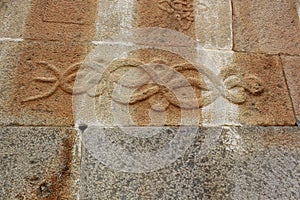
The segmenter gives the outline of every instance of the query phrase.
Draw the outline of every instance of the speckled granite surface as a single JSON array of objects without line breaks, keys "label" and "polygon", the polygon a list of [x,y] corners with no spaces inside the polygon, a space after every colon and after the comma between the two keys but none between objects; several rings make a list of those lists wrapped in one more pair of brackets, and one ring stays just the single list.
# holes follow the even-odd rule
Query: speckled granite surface
[{"label": "speckled granite surface", "polygon": [[[81,195],[81,199],[298,199],[300,196],[299,176],[300,164],[299,162],[300,156],[299,150],[300,146],[300,129],[296,128],[256,127],[247,128],[235,127],[225,127],[221,128],[207,128],[199,129],[198,133],[193,143],[182,157],[175,162],[164,168],[154,172],[144,173],[128,173],[115,171],[104,165],[92,156],[92,154],[84,147],[82,153],[81,174],[81,184],[82,182]],[[216,145],[211,147],[207,155],[202,155],[205,138],[220,132],[221,129],[221,133],[216,141]],[[126,145],[126,149],[132,149],[137,150],[144,143],[133,140]],[[107,134],[114,132],[114,140],[117,142],[122,140],[122,133],[113,129],[106,129]],[[165,132],[164,138],[170,136]],[[149,142],[150,147],[158,144],[154,143],[152,146]]]}]

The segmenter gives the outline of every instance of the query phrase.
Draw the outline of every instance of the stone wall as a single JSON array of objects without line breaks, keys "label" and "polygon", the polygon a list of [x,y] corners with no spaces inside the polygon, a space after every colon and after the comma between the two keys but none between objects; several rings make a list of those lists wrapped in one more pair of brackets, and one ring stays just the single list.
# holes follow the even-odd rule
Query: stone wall
[{"label": "stone wall", "polygon": [[300,199],[300,94],[300,0],[72,0],[0,0],[0,199]]}]

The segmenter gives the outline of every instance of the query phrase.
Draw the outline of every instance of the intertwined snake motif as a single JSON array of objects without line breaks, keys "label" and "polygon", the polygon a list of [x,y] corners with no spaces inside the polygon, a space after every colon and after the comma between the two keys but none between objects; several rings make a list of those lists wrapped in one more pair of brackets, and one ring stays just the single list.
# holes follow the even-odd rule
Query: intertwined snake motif
[{"label": "intertwined snake motif", "polygon": [[53,77],[35,77],[32,81],[36,82],[40,82],[53,84],[53,86],[46,92],[45,93],[29,97],[24,99],[23,102],[27,102],[48,97],[54,94],[59,88],[66,92],[66,93],[75,95],[84,93],[88,92],[89,94],[89,90],[94,86],[92,85],[85,85],[80,87],[74,88],[72,83],[76,78],[78,70],[82,67],[82,63],[80,62],[70,65],[65,71],[61,72],[56,66],[49,63],[45,61],[39,61],[35,63],[35,64],[41,67],[48,69],[53,73]]},{"label": "intertwined snake motif", "polygon": [[[120,59],[115,61],[109,66],[107,71],[102,75],[106,80],[106,85],[116,84],[121,88],[121,92],[115,92],[112,96],[112,100],[118,103],[123,104],[132,105],[146,100],[155,101],[155,96],[159,95],[163,97],[160,101],[158,106],[153,106],[152,109],[159,111],[165,110],[171,105],[184,109],[202,108],[210,104],[221,96],[234,104],[243,104],[247,99],[248,95],[257,95],[262,93],[264,89],[262,82],[258,77],[250,74],[242,74],[237,70],[237,66],[225,66],[219,76],[213,75],[213,78],[209,77],[204,81],[205,77],[191,64],[186,62],[170,66],[168,66],[166,61],[160,60],[154,60],[150,63],[146,63],[133,59]],[[35,64],[52,70],[54,77],[35,77],[33,81],[53,84],[47,92],[26,98],[23,102],[33,101],[39,99],[48,97],[54,94],[59,88],[69,94],[77,95],[86,93],[93,97],[101,95],[105,87],[99,88],[95,94],[95,89],[102,80],[98,76],[96,71],[90,70],[84,75],[87,79],[84,84],[74,88],[72,82],[78,74],[78,70],[82,63],[75,63],[68,67],[65,71],[61,72],[53,65],[44,61],[40,61]],[[117,70],[128,67],[137,69],[141,72],[139,78],[133,80],[130,76],[126,76],[121,79],[115,79],[111,78]],[[188,98],[181,98],[176,95],[176,91],[181,89],[185,90],[185,88],[191,88],[201,90],[201,97],[195,98],[187,94]],[[200,76],[187,77],[175,75],[184,73],[186,71],[192,71]],[[122,89],[134,89],[135,91],[132,96],[128,97],[126,92],[122,92]],[[149,67],[154,66],[155,68]]]},{"label": "intertwined snake motif", "polygon": [[[176,76],[176,73],[183,73],[186,71],[192,71],[197,74],[200,72],[190,63],[182,63],[171,66],[167,66],[166,61],[160,60],[155,60],[149,63],[145,63],[132,59],[121,59],[114,62],[110,67],[109,74],[113,75],[116,70],[126,67],[138,68],[142,71],[141,76],[137,79],[131,79],[130,76],[120,81],[120,79],[114,82],[121,88],[121,92],[113,93],[112,98],[115,102],[132,105],[145,100],[154,98],[155,95],[159,95],[164,97],[160,101],[161,106],[151,108],[157,111],[161,111],[167,109],[169,105],[173,105],[179,108],[186,109],[194,109],[196,106],[200,108],[208,105],[215,101],[218,97],[222,96],[232,103],[237,104],[243,104],[247,99],[248,95],[257,95],[263,92],[263,85],[259,78],[253,75],[240,74],[235,70],[236,66],[226,66],[219,76],[215,76],[221,80],[223,93],[216,86],[217,83],[213,80],[207,79],[212,83],[206,83],[202,77],[190,77]],[[190,87],[201,91],[201,97],[194,99],[191,94],[188,99],[182,99],[174,94],[179,89],[189,88]],[[127,89],[137,89],[133,96],[127,97],[125,92],[122,93],[122,87],[127,91]],[[172,70],[153,70],[149,66],[155,65],[157,69],[160,67],[166,66]],[[137,88],[143,88],[140,90]]]}]

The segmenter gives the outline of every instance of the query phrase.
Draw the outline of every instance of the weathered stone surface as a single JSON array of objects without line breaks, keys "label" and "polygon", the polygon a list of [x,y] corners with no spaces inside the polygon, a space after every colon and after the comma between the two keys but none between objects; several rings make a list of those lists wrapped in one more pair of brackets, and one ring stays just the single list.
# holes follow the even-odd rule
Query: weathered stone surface
[{"label": "weathered stone surface", "polygon": [[286,78],[290,92],[291,97],[293,102],[294,107],[294,111],[298,120],[297,124],[298,122],[299,124],[300,116],[300,72],[299,74],[300,68],[300,57],[290,56],[281,56],[282,62],[283,62],[284,70],[286,77]]},{"label": "weathered stone surface", "polygon": [[[6,84],[6,88],[12,89],[12,96],[5,96],[7,101],[5,105],[7,107],[5,116],[9,116],[12,120],[7,120],[3,123],[29,125],[45,125],[64,126],[73,124],[72,111],[72,104],[73,83],[75,79],[77,71],[85,57],[88,51],[88,45],[82,41],[90,41],[93,37],[96,12],[96,0],[76,1],[63,1],[47,0],[39,1],[33,0],[31,4],[31,8],[26,22],[25,39],[21,46],[17,50],[18,54],[14,61],[8,64],[18,69],[14,76],[14,82],[10,86],[11,80]],[[12,67],[5,69],[8,70]]]},{"label": "weathered stone surface", "polygon": [[31,3],[31,0],[16,0],[12,1],[6,0],[2,0],[0,3],[0,37],[15,38],[21,38],[24,36],[23,33],[25,28],[25,24],[26,18],[29,12]]},{"label": "weathered stone surface", "polygon": [[[99,85],[97,93],[101,97],[96,97],[96,104],[91,104],[86,108],[91,110],[85,115],[78,115],[86,122],[91,112],[95,112],[95,117],[105,125],[151,125],[151,119],[156,119],[160,124],[155,123],[155,125],[175,125],[182,124],[183,115],[190,116],[190,122],[197,118],[199,125],[227,125],[231,124],[260,125],[295,125],[295,118],[279,56],[266,56],[262,54],[235,53],[231,51],[209,51],[203,54],[204,51],[194,52],[189,56],[196,57],[191,62],[179,57],[181,52],[189,52],[188,48],[181,47],[177,54],[165,49],[142,49],[136,50],[132,47],[119,45],[97,45],[97,52],[91,60],[98,63],[102,71],[99,75]],[[148,63],[148,71],[152,66],[165,67],[183,76],[185,81],[191,85],[184,87],[176,87],[176,81],[178,77],[167,76],[170,71],[156,69],[155,73],[160,74],[156,77],[146,72]],[[187,107],[179,94],[190,94],[185,96],[189,103],[193,102],[193,99],[197,101],[198,105]],[[165,77],[163,84],[158,84],[163,73]],[[176,98],[172,98],[167,91],[173,92]],[[164,109],[160,110],[154,107],[159,104]],[[193,63],[198,58],[198,66]],[[115,52],[108,56],[108,52]],[[159,89],[157,85],[164,87]],[[182,93],[176,93],[178,89]]]},{"label": "weathered stone surface", "polygon": [[116,0],[107,1],[103,0],[98,0],[98,14],[96,22],[96,31],[95,40],[104,40],[109,39],[115,35],[123,31],[127,31],[131,29],[137,25],[135,20],[136,16],[135,7],[135,0],[120,1]]},{"label": "weathered stone surface", "polygon": [[[126,1],[119,1],[115,0],[109,2],[101,0],[99,1],[98,16],[96,24],[96,35],[95,40],[103,40],[108,39],[123,32],[130,31],[134,28],[145,27],[154,27],[167,28],[175,31],[179,31],[186,34],[191,37],[194,37],[194,15],[193,0],[188,0],[188,11],[180,12],[178,9],[171,12],[169,11],[173,9],[168,1],[158,1],[160,0],[148,1],[143,0],[141,1],[136,1],[132,0]],[[185,15],[186,18],[179,21],[179,15]],[[180,7],[180,1],[176,7]]]},{"label": "weathered stone surface", "polygon": [[[224,74],[224,75],[228,77],[228,86],[230,86],[232,79],[225,74],[232,75],[232,77],[236,76],[242,78],[242,84],[246,91],[246,99],[239,107],[239,119],[242,124],[261,125],[265,126],[272,125],[295,125],[295,118],[285,79],[283,72],[283,68],[281,64],[279,56],[268,56],[256,54],[237,53],[234,58],[235,63],[224,70]],[[241,101],[244,97],[237,95],[237,101],[241,97]]]},{"label": "weathered stone surface", "polygon": [[[202,126],[208,126],[233,125],[240,125],[241,123],[239,116],[239,104],[233,103],[224,97],[220,97],[210,104],[202,108]],[[200,63],[210,70],[213,74],[218,75],[221,73],[225,66],[229,66],[234,63],[234,51],[227,51],[211,50],[207,51],[199,50],[198,53],[197,58]],[[218,80],[222,81],[221,77],[217,76],[216,79],[210,79],[214,85],[218,85]],[[220,91],[219,94],[220,96]]]},{"label": "weathered stone surface", "polygon": [[296,0],[296,4],[298,13],[299,21],[300,23],[300,0]]},{"label": "weathered stone surface", "polygon": [[205,0],[195,1],[196,6],[195,7],[195,26],[197,39],[199,40],[201,46],[205,48],[212,49],[232,49],[232,45],[233,41],[232,36],[232,16],[231,1],[227,0],[221,0],[213,1]]},{"label": "weathered stone surface", "polygon": [[[199,40],[200,43],[203,47],[217,49],[231,49],[232,45],[231,22],[231,6],[228,0],[213,3],[206,1],[199,1],[195,2],[192,0],[186,1],[186,5],[183,1],[174,2],[161,0],[149,1],[146,0],[138,1],[129,0],[131,1],[112,1],[108,2],[104,1],[99,1],[98,14],[96,25],[96,35],[95,40],[100,41],[113,38],[113,36],[118,35],[125,32],[129,32],[135,28],[156,27],[169,29],[175,31],[185,34],[189,37]],[[170,35],[175,41],[170,45],[177,46],[182,46],[184,43],[178,40],[175,35]],[[146,41],[148,37],[155,36],[155,33],[152,32],[144,36]],[[160,40],[158,40],[156,44],[160,45]],[[134,41],[132,42],[138,42],[142,40]]]},{"label": "weathered stone surface", "polygon": [[[108,69],[112,69],[109,81],[114,81],[118,86],[108,84],[101,89],[107,92],[101,96],[100,106],[105,104],[97,109],[98,117],[108,124],[112,124],[119,123],[125,125],[173,125],[180,124],[184,118],[187,123],[195,120],[199,121],[201,117],[199,107],[189,106],[179,99],[185,97],[191,101],[192,96],[184,95],[186,93],[194,93],[194,97],[198,97],[197,103],[204,104],[204,99],[201,99],[201,91],[205,84],[201,85],[202,81],[196,69],[185,60],[179,56],[170,52],[159,50],[145,49],[132,52],[127,59],[120,59],[110,65]],[[183,81],[189,83],[186,79],[195,80],[200,80],[198,85],[185,85]],[[119,117],[113,121],[107,121],[106,109],[110,112],[112,117]],[[133,80],[133,84],[138,86],[128,90],[128,84],[131,84],[129,80]],[[177,80],[177,85],[182,81],[183,86],[176,87],[171,83]],[[141,67],[146,64],[148,64],[147,70],[154,70],[153,73],[148,72]],[[135,69],[132,69],[133,63],[136,63]],[[113,104],[105,103],[113,100]],[[126,100],[128,95],[131,95],[130,99]],[[143,82],[140,86],[135,83]],[[190,67],[187,70],[184,66]],[[178,70],[177,75],[174,69]],[[130,122],[130,117],[133,121]],[[192,86],[195,87],[193,91]],[[188,111],[189,108],[193,110]],[[152,69],[156,65],[158,66]]]},{"label": "weathered stone surface", "polygon": [[14,78],[16,74],[17,68],[18,58],[21,53],[21,43],[11,42],[0,42],[0,94],[1,92],[0,99],[0,123],[1,125],[5,125],[13,123],[12,109],[11,108],[10,103],[13,101],[14,91],[13,87],[14,83]]},{"label": "weathered stone surface", "polygon": [[10,105],[10,107],[16,117],[15,122],[19,124],[32,125],[47,125],[60,126],[73,125],[72,104],[73,84],[78,70],[88,51],[88,47],[84,45],[56,42],[24,42],[22,49],[22,54],[19,59],[18,66],[18,70],[14,78],[14,98]]},{"label": "weathered stone surface", "polygon": [[[17,0],[11,1],[5,0],[0,3],[0,199],[300,199],[299,173],[300,169],[300,128],[284,126],[295,125],[295,113],[300,120],[299,84],[298,77],[300,43],[299,0],[255,0],[249,1],[233,0],[233,11],[229,0],[110,0]],[[94,45],[101,49],[89,58],[96,62],[84,67],[95,69],[93,76],[87,77],[86,83],[94,84],[93,89],[84,85],[73,90],[75,79],[85,74],[76,73]],[[115,40],[103,41],[125,31],[139,28],[159,27],[167,29],[145,29],[138,33],[127,33]],[[83,95],[87,99],[79,99],[81,111],[75,110],[73,98]],[[79,135],[72,127],[74,110],[76,115],[75,124],[83,134]],[[235,127],[240,125],[261,126],[279,125],[284,127]],[[171,34],[166,30],[173,30],[177,34]],[[197,126],[180,126],[192,123]],[[290,93],[294,104],[294,110],[291,102]],[[102,126],[95,128],[90,124]],[[96,76],[99,82],[92,80]]]},{"label": "weathered stone surface", "polygon": [[77,0],[73,1],[63,0],[48,0],[47,3],[48,3],[44,14],[43,21],[48,22],[60,23],[73,24],[80,24],[87,25],[92,24],[94,23],[95,13],[95,9],[96,1],[88,0]]},{"label": "weathered stone surface", "polygon": [[225,94],[210,105],[202,108],[203,121],[203,125],[213,126],[224,125],[236,125],[240,124],[247,125],[295,125],[295,119],[293,110],[284,76],[283,69],[278,56],[266,56],[262,54],[241,53],[237,53],[230,51],[208,51],[206,55],[198,54],[201,60],[206,60],[203,58],[210,57],[211,63],[206,65],[213,73],[221,75],[217,78],[222,81],[225,89]]},{"label": "weathered stone surface", "polygon": [[32,4],[30,12],[27,19],[25,37],[26,39],[45,40],[58,41],[56,40],[69,41],[89,41],[94,35],[94,23],[96,19],[97,0],[72,1],[62,0],[64,1],[48,0],[32,0]]},{"label": "weathered stone surface", "polygon": [[233,156],[235,165],[227,175],[230,179],[230,182],[234,182],[235,186],[232,190],[232,199],[300,199],[300,188],[299,183],[300,177],[299,172],[300,168],[299,157],[300,139],[299,128],[270,128],[250,128],[245,130],[233,128],[229,129],[227,143],[231,143],[230,151]]},{"label": "weathered stone surface", "polygon": [[22,43],[8,42],[1,42],[0,83],[1,96],[0,99],[0,125],[17,125],[15,124],[26,125],[39,125],[64,126],[73,125],[72,101],[73,85],[75,79],[76,73],[88,50],[88,46],[73,44],[65,44],[58,42],[26,42]]},{"label": "weathered stone surface", "polygon": [[78,187],[75,182],[78,178],[78,170],[79,161],[78,148],[75,131],[67,128],[36,128],[14,127],[0,129],[0,149],[1,153],[0,158],[0,174],[1,178],[0,183],[0,199],[7,199],[75,199]]},{"label": "weathered stone surface", "polygon": [[294,0],[272,1],[274,0],[257,0],[253,1],[247,0],[248,1],[233,0],[234,26],[234,50],[241,51],[246,51],[268,53],[272,54],[283,53],[296,55],[300,55],[300,38],[299,19],[297,15],[296,5]]},{"label": "weathered stone surface", "polygon": [[[106,167],[92,156],[88,151],[89,147],[85,146],[82,155],[82,171],[81,178],[82,186],[81,199],[120,199],[124,198],[129,199],[175,199],[182,198],[197,199],[201,197],[213,197],[217,198],[228,193],[228,185],[223,184],[226,179],[226,172],[228,168],[227,163],[218,162],[218,159],[222,157],[222,150],[218,151],[212,150],[212,153],[204,157],[199,156],[200,149],[206,134],[210,133],[203,129],[195,139],[195,143],[187,150],[186,154],[173,163],[155,172],[143,173],[128,173],[116,171]],[[103,129],[105,134],[112,135],[111,142],[115,141],[117,145],[121,145],[125,151],[136,152],[146,152],[159,150],[172,139],[173,135],[169,133],[177,130],[175,128],[162,128],[162,133],[152,138],[135,138],[128,135],[124,139],[123,135],[126,135],[126,129],[123,133],[117,129],[109,129]],[[145,129],[141,129],[141,134],[146,133]],[[159,137],[158,142],[155,142],[157,137]],[[149,131],[151,134],[151,128],[147,128]],[[217,128],[213,131],[219,131]]]},{"label": "weathered stone surface", "polygon": [[[81,179],[82,186],[81,199],[120,199],[124,198],[133,199],[234,199],[247,199],[251,198],[260,199],[274,199],[278,198],[285,199],[296,199],[300,198],[299,178],[299,151],[300,145],[299,128],[234,128],[224,127],[223,130],[220,128],[209,128],[200,130],[193,143],[183,156],[173,163],[158,171],[141,173],[129,173],[112,170],[110,167],[103,165],[103,162],[95,159],[86,146],[83,149]],[[156,143],[146,142],[142,140],[144,139],[127,136],[132,139],[123,140],[124,133],[113,128],[102,129],[105,134],[112,136],[111,140],[116,144],[121,146],[126,150],[141,152],[160,148]],[[204,143],[211,135],[218,135],[218,131],[222,131],[216,141],[215,147],[212,142],[210,150],[203,157]],[[166,134],[162,134],[160,137],[163,141],[170,136],[167,132],[171,128],[163,128]],[[152,138],[146,139],[151,141]]]},{"label": "weathered stone surface", "polygon": [[137,2],[136,7],[138,15],[138,27],[157,27],[166,28],[184,33],[191,37],[195,38],[195,15],[194,0],[180,1],[175,2],[171,1],[163,0],[155,0],[153,1],[141,0]]}]

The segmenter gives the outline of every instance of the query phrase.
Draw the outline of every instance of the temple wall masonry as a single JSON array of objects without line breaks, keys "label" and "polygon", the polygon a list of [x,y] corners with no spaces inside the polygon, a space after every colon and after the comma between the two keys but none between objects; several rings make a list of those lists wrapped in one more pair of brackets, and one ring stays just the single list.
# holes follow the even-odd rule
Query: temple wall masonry
[{"label": "temple wall masonry", "polygon": [[0,199],[43,199],[47,200],[62,199],[108,199],[300,199],[300,0],[48,0],[0,0]]}]

